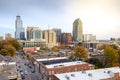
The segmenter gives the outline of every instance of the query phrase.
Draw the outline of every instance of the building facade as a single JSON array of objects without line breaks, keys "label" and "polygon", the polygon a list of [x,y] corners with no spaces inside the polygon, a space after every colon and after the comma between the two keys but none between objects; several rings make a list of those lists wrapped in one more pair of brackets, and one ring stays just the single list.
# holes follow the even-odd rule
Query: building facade
[{"label": "building facade", "polygon": [[82,22],[79,18],[75,20],[73,24],[73,41],[78,41],[79,42],[83,41],[83,33],[82,26]]},{"label": "building facade", "polygon": [[83,37],[83,41],[88,42],[92,41],[96,41],[96,36],[91,34],[84,34]]},{"label": "building facade", "polygon": [[61,43],[61,29],[57,28],[52,29],[56,32],[57,40],[57,42]]},{"label": "building facade", "polygon": [[20,15],[16,16],[15,25],[15,38],[19,40],[25,40],[25,29],[23,27],[23,23],[20,16],[18,16]]},{"label": "building facade", "polygon": [[3,36],[0,36],[0,41],[4,40],[3,39]]},{"label": "building facade", "polygon": [[72,41],[72,37],[71,33],[62,33],[61,36],[61,42],[65,44],[71,43]]},{"label": "building facade", "polygon": [[27,40],[34,41],[39,41],[43,40],[43,38],[42,35],[43,37],[42,33],[42,29],[41,31],[39,27],[27,27]]},{"label": "building facade", "polygon": [[84,70],[89,70],[94,69],[94,66],[88,63],[80,61],[71,61],[69,58],[65,57],[57,57],[55,58],[48,58],[44,59],[46,58],[40,59],[36,59],[36,60],[39,64],[39,71],[41,76],[41,80],[54,80],[54,74],[64,73],[69,72],[73,72],[80,71],[86,69]]},{"label": "building facade", "polygon": [[5,35],[5,40],[10,40],[12,37],[13,36],[9,33],[8,33],[6,34]]},{"label": "building facade", "polygon": [[49,48],[51,48],[58,45],[56,40],[57,40],[56,34],[55,31],[51,30],[44,30],[43,33],[43,38],[44,38],[46,42],[46,46]]}]

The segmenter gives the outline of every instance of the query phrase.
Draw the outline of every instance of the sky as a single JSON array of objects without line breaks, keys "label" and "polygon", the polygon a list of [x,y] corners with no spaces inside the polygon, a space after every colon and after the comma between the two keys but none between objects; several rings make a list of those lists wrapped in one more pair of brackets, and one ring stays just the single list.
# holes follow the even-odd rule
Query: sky
[{"label": "sky", "polygon": [[6,32],[7,33],[11,33],[14,37],[15,27],[15,21],[16,17],[18,14],[20,15],[23,22],[23,27],[27,28],[27,26],[31,26],[40,27],[40,29],[45,30],[43,29],[61,28],[62,30],[62,32],[70,32],[72,33],[74,19],[80,18],[83,24],[83,34],[91,34],[96,35],[96,38],[99,39],[111,39],[109,38],[113,37],[117,38],[120,37],[120,0],[0,0],[0,36],[4,36]]}]

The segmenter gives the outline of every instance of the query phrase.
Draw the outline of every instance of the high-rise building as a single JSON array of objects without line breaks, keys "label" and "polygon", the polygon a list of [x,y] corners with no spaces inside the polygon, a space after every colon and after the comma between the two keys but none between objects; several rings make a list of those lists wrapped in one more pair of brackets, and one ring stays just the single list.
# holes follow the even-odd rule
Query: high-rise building
[{"label": "high-rise building", "polygon": [[38,27],[27,27],[27,40],[38,41],[42,40],[43,39],[42,36],[42,30]]},{"label": "high-rise building", "polygon": [[61,42],[61,29],[57,28],[52,29],[56,32],[57,40],[57,42]]},{"label": "high-rise building", "polygon": [[51,30],[44,30],[43,35],[44,38],[46,42],[47,46],[47,47],[51,48],[55,46],[57,46],[56,35],[55,31]]},{"label": "high-rise building", "polygon": [[25,38],[25,29],[23,27],[23,23],[20,16],[18,16],[20,15],[16,16],[15,25],[15,38],[19,40],[24,40]]},{"label": "high-rise building", "polygon": [[80,42],[84,39],[82,39],[83,35],[82,24],[81,20],[79,18],[75,20],[73,24],[73,41],[77,41]]},{"label": "high-rise building", "polygon": [[67,43],[71,43],[72,41],[72,37],[71,33],[62,33],[61,36],[61,42],[67,44]]},{"label": "high-rise building", "polygon": [[9,33],[8,33],[6,34],[5,35],[5,40],[10,40],[12,37],[13,36]]}]

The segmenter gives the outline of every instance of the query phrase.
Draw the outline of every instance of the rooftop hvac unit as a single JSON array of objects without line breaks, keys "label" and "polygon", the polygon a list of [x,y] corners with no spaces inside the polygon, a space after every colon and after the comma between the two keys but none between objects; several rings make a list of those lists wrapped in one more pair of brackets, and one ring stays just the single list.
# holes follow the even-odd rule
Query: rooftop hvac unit
[{"label": "rooftop hvac unit", "polygon": [[70,77],[66,75],[65,78],[68,80],[70,80]]},{"label": "rooftop hvac unit", "polygon": [[72,77],[75,77],[75,74],[71,74]]},{"label": "rooftop hvac unit", "polygon": [[92,77],[92,73],[89,73],[88,76]]}]

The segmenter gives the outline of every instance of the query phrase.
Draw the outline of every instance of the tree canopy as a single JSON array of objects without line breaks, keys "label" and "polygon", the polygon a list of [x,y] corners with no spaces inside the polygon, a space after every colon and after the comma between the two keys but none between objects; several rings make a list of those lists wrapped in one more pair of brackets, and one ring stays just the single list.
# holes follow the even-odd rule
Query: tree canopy
[{"label": "tree canopy", "polygon": [[22,48],[19,42],[15,39],[9,39],[11,40],[6,40],[0,41],[0,54],[4,55],[5,56],[12,56],[12,58],[15,54],[16,49],[18,51],[22,49]]},{"label": "tree canopy", "polygon": [[119,59],[118,51],[115,49],[114,49],[111,47],[107,45],[107,47],[106,45],[104,50],[105,62],[105,66],[108,67],[117,66],[118,64],[118,57]]},{"label": "tree canopy", "polygon": [[73,52],[70,56],[70,58],[82,59],[83,58],[88,58],[88,54],[85,49],[85,48],[81,46],[77,46],[75,47],[74,48],[74,54]]}]

